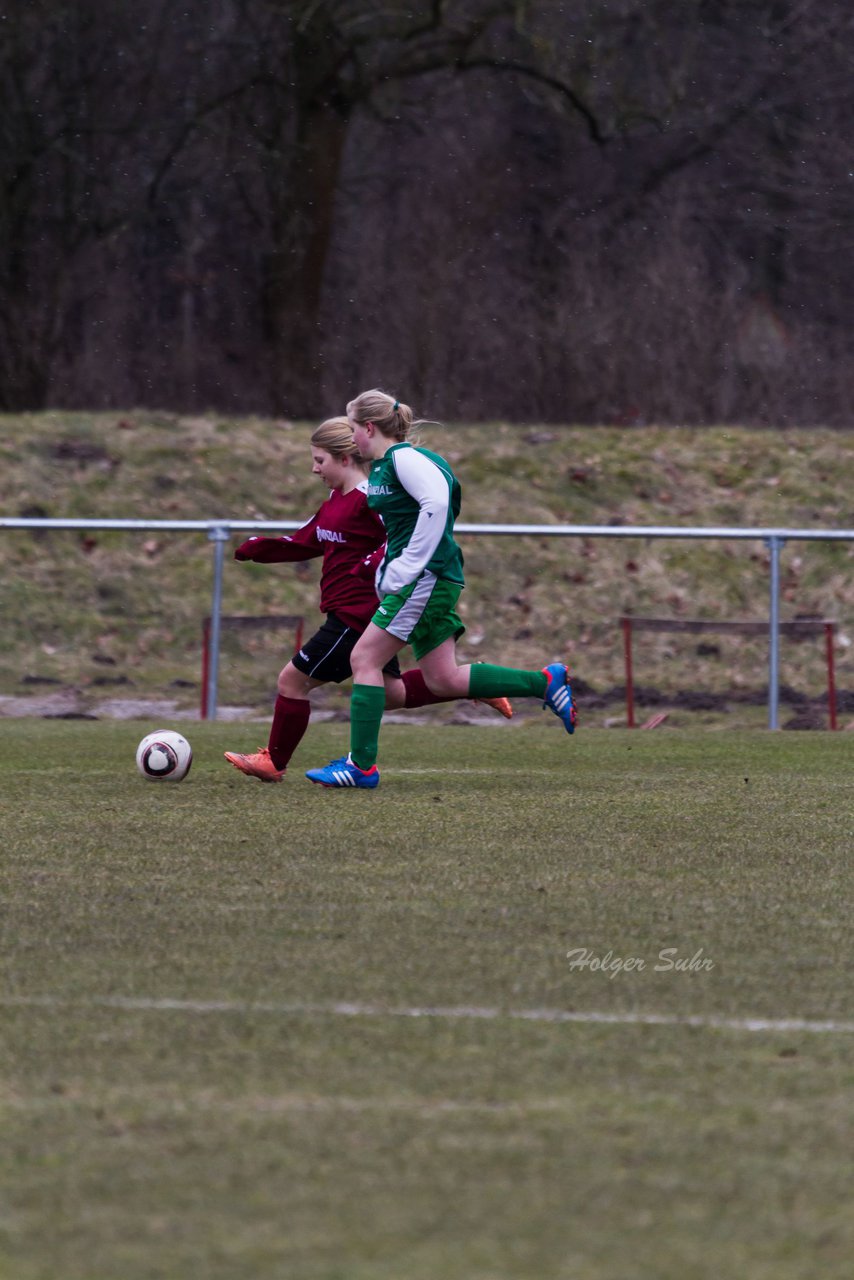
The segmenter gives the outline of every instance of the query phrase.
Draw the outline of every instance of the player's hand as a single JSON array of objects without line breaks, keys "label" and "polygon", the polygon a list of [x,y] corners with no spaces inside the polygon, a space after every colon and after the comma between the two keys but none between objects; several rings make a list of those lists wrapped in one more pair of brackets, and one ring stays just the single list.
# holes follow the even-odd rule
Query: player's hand
[{"label": "player's hand", "polygon": [[252,552],[253,544],[259,542],[261,538],[255,537],[251,537],[245,541],[235,550],[234,555],[235,560],[242,561],[252,560]]},{"label": "player's hand", "polygon": [[374,580],[377,569],[382,560],[384,552],[384,547],[380,547],[358,562],[350,571],[351,575],[366,580]]},{"label": "player's hand", "polygon": [[403,557],[399,556],[385,565],[384,570],[378,567],[375,583],[375,588],[379,597],[400,592],[414,580],[411,569],[407,566]]},{"label": "player's hand", "polygon": [[235,549],[234,558],[240,561],[255,561],[261,563],[273,563],[294,559],[293,554],[288,550],[290,539],[286,538],[274,538],[259,536],[252,536]]}]

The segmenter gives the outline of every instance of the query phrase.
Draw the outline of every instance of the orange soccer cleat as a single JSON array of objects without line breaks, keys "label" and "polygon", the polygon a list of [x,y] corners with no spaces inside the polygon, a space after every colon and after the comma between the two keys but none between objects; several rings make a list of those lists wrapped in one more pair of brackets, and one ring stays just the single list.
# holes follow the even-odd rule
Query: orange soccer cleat
[{"label": "orange soccer cleat", "polygon": [[508,719],[513,718],[513,710],[510,701],[505,697],[495,697],[493,698],[487,698],[471,699],[475,703],[481,703],[491,707],[498,711],[502,716]]},{"label": "orange soccer cleat", "polygon": [[225,752],[224,756],[233,766],[248,776],[255,777],[265,782],[279,782],[284,778],[285,770],[278,770],[273,763],[268,748],[261,748],[254,754],[244,754],[233,752]]}]

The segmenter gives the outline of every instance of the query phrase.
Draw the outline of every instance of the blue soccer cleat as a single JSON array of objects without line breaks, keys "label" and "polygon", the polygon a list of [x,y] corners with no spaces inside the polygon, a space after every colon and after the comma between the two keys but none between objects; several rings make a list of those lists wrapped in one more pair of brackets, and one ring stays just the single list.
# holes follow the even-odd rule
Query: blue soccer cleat
[{"label": "blue soccer cleat", "polygon": [[356,766],[349,755],[332,761],[325,767],[307,771],[305,776],[311,781],[328,788],[355,788],[372,789],[378,786],[380,777],[376,764],[369,770],[365,771]]},{"label": "blue soccer cleat", "polygon": [[562,721],[566,730],[570,734],[574,733],[577,716],[577,710],[572,695],[568,670],[564,663],[552,663],[542,669],[548,680],[543,705],[549,707]]}]

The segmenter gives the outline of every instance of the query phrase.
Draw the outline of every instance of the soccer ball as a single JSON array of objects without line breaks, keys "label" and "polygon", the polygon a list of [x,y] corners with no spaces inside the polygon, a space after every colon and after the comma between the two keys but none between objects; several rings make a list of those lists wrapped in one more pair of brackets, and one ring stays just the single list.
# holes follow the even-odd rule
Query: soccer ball
[{"label": "soccer ball", "polygon": [[159,730],[145,736],[139,744],[136,754],[136,765],[143,776],[151,780],[163,780],[180,781],[188,774],[192,763],[192,749],[189,743],[180,733],[170,730]]}]

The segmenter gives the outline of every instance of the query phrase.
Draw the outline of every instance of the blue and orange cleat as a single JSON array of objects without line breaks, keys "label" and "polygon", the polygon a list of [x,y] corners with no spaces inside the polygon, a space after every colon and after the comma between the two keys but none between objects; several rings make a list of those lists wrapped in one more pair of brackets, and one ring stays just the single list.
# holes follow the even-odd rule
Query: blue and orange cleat
[{"label": "blue and orange cleat", "polygon": [[566,730],[570,735],[574,732],[577,719],[577,711],[570,686],[568,668],[563,663],[552,663],[542,669],[548,680],[543,706],[548,706],[562,721]]},{"label": "blue and orange cleat", "polygon": [[378,787],[380,776],[376,765],[366,771],[356,766],[349,755],[332,761],[325,767],[307,771],[305,776],[312,782],[328,788],[355,788],[372,789]]}]

